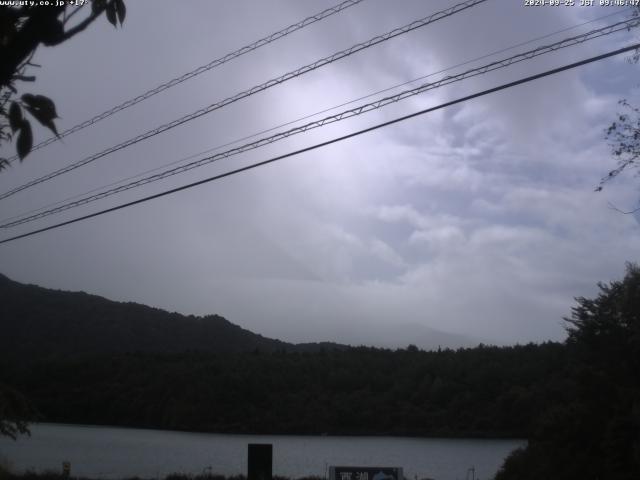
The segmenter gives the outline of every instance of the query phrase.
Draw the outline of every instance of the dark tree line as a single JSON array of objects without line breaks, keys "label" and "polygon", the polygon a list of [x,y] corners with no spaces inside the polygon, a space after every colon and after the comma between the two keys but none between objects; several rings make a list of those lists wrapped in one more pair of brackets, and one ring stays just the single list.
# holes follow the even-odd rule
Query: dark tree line
[{"label": "dark tree line", "polygon": [[511,347],[483,347],[454,351],[424,352],[414,348],[394,351],[361,347],[345,350],[325,350],[309,353],[286,352],[225,354],[197,353],[171,354],[128,354],[41,363],[22,368],[18,365],[3,373],[33,400],[45,420],[57,422],[101,424],[216,432],[370,434],[461,436],[499,436],[522,437],[530,434],[532,421],[541,411],[563,395],[565,350],[559,343]]},{"label": "dark tree line", "polygon": [[563,479],[589,479],[630,480],[640,478],[640,267],[629,265],[625,280],[600,285],[601,293],[594,299],[579,298],[570,318],[567,319],[569,336],[565,346],[568,359],[564,401],[550,406],[534,423],[528,447],[513,454],[507,461],[496,480]]}]

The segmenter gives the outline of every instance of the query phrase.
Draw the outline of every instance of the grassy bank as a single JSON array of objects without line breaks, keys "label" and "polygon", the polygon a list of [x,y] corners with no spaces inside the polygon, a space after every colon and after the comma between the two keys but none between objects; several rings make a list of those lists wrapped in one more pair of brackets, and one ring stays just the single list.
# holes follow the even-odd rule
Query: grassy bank
[{"label": "grassy bank", "polygon": [[[0,480],[94,480],[98,479],[87,477],[79,477],[72,475],[68,477],[63,475],[62,473],[49,471],[43,472],[37,472],[29,471],[22,473],[16,473],[7,465],[0,464]],[[204,474],[192,475],[173,473],[160,480],[247,480],[244,475],[225,476],[218,474]],[[138,477],[126,477],[118,480],[158,480],[157,478],[149,479]],[[310,477],[302,477],[294,480],[323,480],[322,477],[308,476]],[[272,480],[293,480],[287,477],[274,476]]]}]

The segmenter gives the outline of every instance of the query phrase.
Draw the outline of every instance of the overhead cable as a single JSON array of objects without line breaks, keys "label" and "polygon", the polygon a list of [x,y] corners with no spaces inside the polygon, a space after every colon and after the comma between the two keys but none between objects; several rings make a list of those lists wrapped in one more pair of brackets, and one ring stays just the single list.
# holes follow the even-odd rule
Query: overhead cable
[{"label": "overhead cable", "polygon": [[640,47],[640,42],[630,46],[625,47],[599,55],[533,75],[454,100],[385,122],[345,135],[288,153],[191,183],[109,208],[12,237],[0,240],[0,244],[6,243],[31,236],[112,212],[169,195],[263,166],[342,141],[425,114],[444,108],[539,79],[617,55],[631,51]]},{"label": "overhead cable", "polygon": [[157,181],[233,156],[282,140],[291,136],[366,113],[406,99],[427,91],[510,66],[523,61],[620,31],[640,25],[640,20],[633,19],[620,22],[576,36],[559,41],[549,45],[543,46],[454,75],[447,76],[437,81],[421,85],[415,88],[403,91],[395,95],[390,96],[296,127],[192,162],[89,196],[22,218],[0,224],[0,228],[8,228],[34,221],[73,208],[100,200],[113,195]]},{"label": "overhead cable", "polygon": [[442,69],[365,95],[324,109],[277,125],[207,149],[141,172],[92,189],[24,212],[0,219],[0,224],[57,206],[90,194],[143,176],[212,152],[273,131],[314,117],[354,103],[416,82],[475,62],[526,45],[602,20],[606,18],[623,14],[633,9],[628,9],[614,12],[537,37],[524,41]]},{"label": "overhead cable", "polygon": [[6,198],[26,189],[76,169],[108,155],[159,134],[245,98],[315,70],[363,50],[414,30],[423,27],[477,5],[488,0],[468,0],[451,7],[378,36],[369,40],[323,58],[242,92],[148,131],[119,144],[111,147],[50,173],[35,179],[1,194],[0,199]]},{"label": "overhead cable", "polygon": [[[118,112],[137,104],[155,95],[241,56],[271,43],[310,25],[360,3],[365,0],[346,0],[341,3],[309,17],[247,45],[186,73],[170,80],[95,116],[61,132],[56,136],[51,137],[33,146],[31,152],[49,145],[59,139],[77,132],[111,116]],[[19,158],[17,154],[7,160],[11,162]]]}]

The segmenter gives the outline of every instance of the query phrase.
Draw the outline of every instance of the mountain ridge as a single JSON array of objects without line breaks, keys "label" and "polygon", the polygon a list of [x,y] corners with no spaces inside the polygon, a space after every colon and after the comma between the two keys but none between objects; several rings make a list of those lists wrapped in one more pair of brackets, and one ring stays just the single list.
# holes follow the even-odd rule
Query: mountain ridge
[{"label": "mountain ridge", "polygon": [[114,301],[98,295],[45,288],[35,285],[18,283],[0,273],[0,322],[5,338],[12,338],[3,347],[3,356],[24,359],[53,359],[88,355],[138,352],[143,353],[174,353],[192,351],[215,353],[238,353],[258,350],[268,352],[283,350],[292,351],[309,351],[324,348],[348,348],[345,346],[328,342],[295,344],[265,337],[236,325],[219,315],[207,315],[203,316],[185,315],[133,302]]},{"label": "mountain ridge", "polygon": [[411,344],[427,349],[471,347],[481,342],[468,337],[443,332],[423,326],[400,324],[385,326],[369,326],[360,330],[350,329],[340,332],[345,344],[331,341],[293,343],[255,333],[236,324],[217,314],[199,316],[182,314],[131,301],[118,301],[82,291],[66,291],[17,282],[0,273],[0,325],[7,338],[14,340],[4,346],[2,356],[17,359],[54,359],[91,355],[127,353],[176,353],[192,351],[215,353],[238,353],[256,351],[271,352],[283,350],[291,352],[310,352],[329,349],[345,349],[360,345],[368,345],[380,348],[404,348]]}]

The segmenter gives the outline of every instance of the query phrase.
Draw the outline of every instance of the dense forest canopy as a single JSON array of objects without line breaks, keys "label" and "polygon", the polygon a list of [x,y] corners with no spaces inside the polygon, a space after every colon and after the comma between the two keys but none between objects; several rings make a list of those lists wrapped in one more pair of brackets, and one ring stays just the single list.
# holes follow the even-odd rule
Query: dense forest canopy
[{"label": "dense forest canopy", "polygon": [[455,436],[495,436],[524,437],[531,431],[531,420],[562,394],[565,352],[560,344],[550,344],[506,348],[484,347],[455,351],[424,352],[413,348],[394,351],[361,347],[347,350],[328,350],[308,353],[264,352],[225,354],[198,353],[184,354],[129,354],[40,363],[21,368],[17,365],[2,375],[32,398],[46,420],[56,422],[102,424],[231,433],[371,434]]}]

